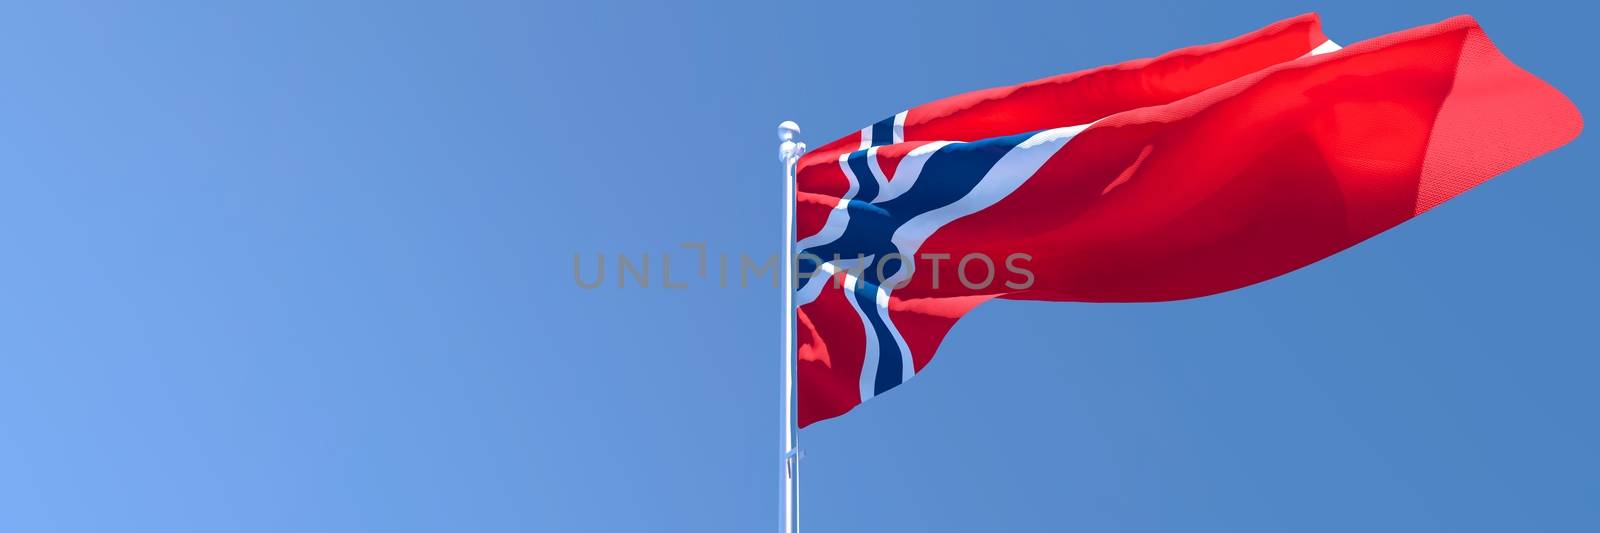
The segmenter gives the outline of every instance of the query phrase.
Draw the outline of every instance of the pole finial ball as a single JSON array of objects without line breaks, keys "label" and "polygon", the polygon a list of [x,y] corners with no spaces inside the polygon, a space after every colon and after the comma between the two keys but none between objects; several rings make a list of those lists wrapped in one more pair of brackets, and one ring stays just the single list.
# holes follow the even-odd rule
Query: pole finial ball
[{"label": "pole finial ball", "polygon": [[791,141],[795,139],[801,131],[798,124],[792,121],[783,121],[778,127],[778,136],[780,141]]}]

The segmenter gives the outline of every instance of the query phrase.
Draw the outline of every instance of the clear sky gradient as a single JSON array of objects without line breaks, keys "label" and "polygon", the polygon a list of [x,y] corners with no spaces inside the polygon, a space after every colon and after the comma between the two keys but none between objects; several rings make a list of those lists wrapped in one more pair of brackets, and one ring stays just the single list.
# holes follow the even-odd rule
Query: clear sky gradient
[{"label": "clear sky gradient", "polygon": [[[1223,39],[1305,11],[1321,11],[1328,35],[1344,44],[1465,13],[1476,15],[1507,55],[1595,114],[1594,7],[1576,2],[970,2],[831,3],[319,2],[210,3],[33,2],[0,7],[0,532],[506,532],[769,531],[776,527],[778,292],[722,287],[696,274],[692,241],[717,254],[773,254],[781,232],[775,124],[793,118],[814,146],[919,102]],[[1594,131],[1414,221],[1316,265],[1244,290],[1190,302],[1134,305],[992,302],[955,327],[930,367],[904,387],[803,432],[806,532],[1116,531],[1121,532],[1600,532],[1600,349],[1595,341],[1600,264]],[[578,289],[570,269],[574,252],[671,260],[684,289]]]}]

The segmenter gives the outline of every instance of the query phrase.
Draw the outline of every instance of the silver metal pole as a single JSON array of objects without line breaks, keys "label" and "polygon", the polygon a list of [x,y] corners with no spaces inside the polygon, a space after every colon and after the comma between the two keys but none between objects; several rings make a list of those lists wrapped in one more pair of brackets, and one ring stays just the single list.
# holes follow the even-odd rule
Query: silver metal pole
[{"label": "silver metal pole", "polygon": [[779,125],[780,159],[785,169],[784,202],[784,228],[781,271],[783,296],[783,315],[781,410],[782,430],[781,460],[782,500],[782,533],[799,533],[799,467],[798,436],[795,424],[795,343],[794,268],[796,169],[797,161],[806,149],[806,144],[798,141],[799,127],[794,121],[784,121]]}]

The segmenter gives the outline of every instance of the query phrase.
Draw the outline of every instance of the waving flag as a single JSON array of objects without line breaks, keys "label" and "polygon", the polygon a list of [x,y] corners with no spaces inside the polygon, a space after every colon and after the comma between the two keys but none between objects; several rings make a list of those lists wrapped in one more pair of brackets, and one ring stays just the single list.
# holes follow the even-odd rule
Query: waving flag
[{"label": "waving flag", "polygon": [[960,95],[904,110],[807,154],[798,163],[796,181],[799,426],[836,416],[909,380],[929,363],[944,335],[963,314],[991,299],[1147,303],[1205,296],[1265,281],[1334,254],[1430,209],[1481,182],[1572,140],[1581,129],[1581,116],[1562,94],[1505,59],[1472,18],[1459,17],[1340,48],[1323,35],[1316,15],[1300,15],[1228,41],[1175,51],[1161,56]]}]

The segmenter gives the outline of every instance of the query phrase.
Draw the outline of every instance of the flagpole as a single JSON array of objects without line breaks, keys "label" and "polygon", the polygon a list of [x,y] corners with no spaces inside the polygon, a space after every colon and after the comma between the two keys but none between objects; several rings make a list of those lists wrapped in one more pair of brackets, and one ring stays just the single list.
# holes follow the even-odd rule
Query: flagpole
[{"label": "flagpole", "polygon": [[783,318],[781,404],[782,439],[780,459],[782,525],[782,533],[799,533],[799,464],[798,433],[795,424],[795,338],[796,310],[794,304],[794,267],[796,168],[798,159],[806,150],[806,144],[797,140],[800,128],[794,121],[784,121],[779,125],[780,159],[784,166],[785,177],[784,194],[784,233],[782,243],[782,284]]}]

